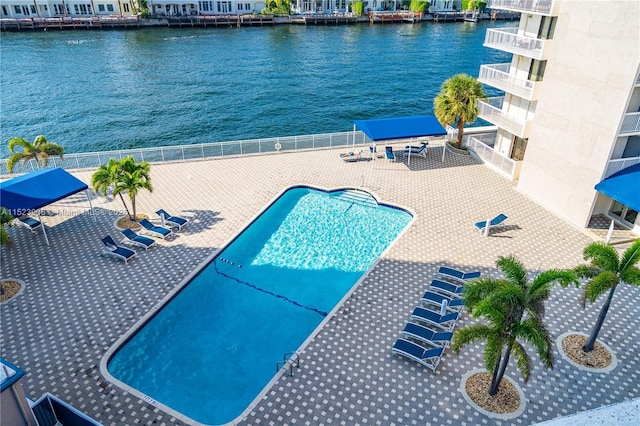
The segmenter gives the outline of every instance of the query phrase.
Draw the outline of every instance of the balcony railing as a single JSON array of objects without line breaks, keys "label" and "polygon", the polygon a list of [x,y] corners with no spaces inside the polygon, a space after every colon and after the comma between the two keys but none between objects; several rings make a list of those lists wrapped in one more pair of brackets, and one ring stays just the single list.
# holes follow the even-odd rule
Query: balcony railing
[{"label": "balcony railing", "polygon": [[471,136],[467,136],[464,143],[467,147],[475,152],[482,160],[486,164],[490,165],[499,172],[512,180],[516,171],[516,161],[507,157],[496,151],[491,147],[482,142],[479,138]]},{"label": "balcony railing", "polygon": [[628,157],[630,158],[613,159],[608,162],[603,178],[606,178],[626,168],[640,163],[640,157]]},{"label": "balcony railing", "polygon": [[478,80],[483,83],[528,100],[532,100],[535,86],[535,82],[521,78],[518,78],[509,74],[511,64],[508,63],[504,64],[481,65]]},{"label": "balcony railing", "polygon": [[500,29],[488,29],[485,37],[484,46],[520,55],[539,60],[543,59],[543,49],[545,44],[545,40],[539,39],[532,37],[520,35],[517,34],[518,28],[502,28]]},{"label": "balcony railing", "polygon": [[529,12],[549,15],[553,9],[554,1],[552,0],[489,0],[488,5],[489,8],[522,12]]},{"label": "balcony railing", "polygon": [[631,113],[625,114],[623,120],[621,128],[619,133],[620,135],[640,133],[640,111],[635,113]]},{"label": "balcony railing", "polygon": [[[366,144],[371,142],[362,131],[346,132],[246,140],[201,144],[134,149],[111,151],[65,154],[63,158],[55,157],[49,157],[47,168],[61,167],[67,169],[96,168],[108,162],[110,158],[120,159],[132,155],[136,161],[159,162],[180,161],[227,156],[245,155],[309,149],[316,149]],[[13,169],[13,174],[33,172],[37,167],[34,161],[30,161],[25,164],[16,162]],[[1,159],[0,164],[0,175],[8,175],[7,159]]]},{"label": "balcony railing", "polygon": [[510,116],[506,114],[502,111],[502,103],[505,97],[495,97],[493,98],[489,98],[485,101],[478,101],[479,117],[507,131],[512,134],[523,138],[527,137],[526,133],[527,133],[529,121]]}]

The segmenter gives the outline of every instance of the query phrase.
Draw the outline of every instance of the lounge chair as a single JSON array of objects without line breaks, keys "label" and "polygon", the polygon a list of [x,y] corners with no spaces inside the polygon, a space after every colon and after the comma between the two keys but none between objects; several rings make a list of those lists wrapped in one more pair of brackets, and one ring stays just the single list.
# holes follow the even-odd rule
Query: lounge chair
[{"label": "lounge chair", "polygon": [[340,156],[341,159],[346,162],[352,162],[359,161],[364,159],[364,157],[362,157],[362,151],[359,151],[355,152],[351,151],[346,153],[341,153]]},{"label": "lounge chair", "polygon": [[474,225],[480,232],[484,233],[485,231],[490,232],[491,228],[499,226],[508,218],[507,216],[501,213],[494,218],[489,221],[488,229],[486,229],[487,225],[487,221],[483,221],[475,223]]},{"label": "lounge chair", "polygon": [[157,213],[167,226],[178,228],[176,229],[181,230],[188,222],[188,220],[178,216],[173,216],[168,213],[165,210],[161,209],[155,212]]},{"label": "lounge chair", "polygon": [[464,283],[470,279],[478,278],[482,274],[478,271],[470,272],[466,273],[452,268],[446,267],[440,267],[436,276],[445,279],[454,280],[458,282]]},{"label": "lounge chair", "polygon": [[385,153],[386,159],[390,160],[390,161],[394,162],[396,161],[396,157],[394,153],[393,152],[393,148],[390,146],[385,146]]},{"label": "lounge chair", "polygon": [[405,157],[408,155],[418,155],[422,156],[426,159],[426,156],[428,144],[427,142],[423,142],[420,146],[405,146],[404,150],[403,151],[403,156]]},{"label": "lounge chair", "polygon": [[147,250],[155,244],[155,240],[147,237],[136,234],[133,230],[129,229],[122,229],[121,232],[124,236],[123,243],[125,243],[136,246],[144,248],[146,252]]},{"label": "lounge chair", "polygon": [[127,264],[129,260],[136,256],[136,252],[128,248],[120,246],[115,242],[111,236],[108,235],[102,239],[102,241],[106,248],[101,254],[103,255],[112,256],[122,260]]},{"label": "lounge chair", "polygon": [[33,233],[36,234],[38,229],[42,229],[42,224],[43,223],[38,220],[27,215],[22,215],[17,218],[18,220],[18,224],[28,229]]},{"label": "lounge chair", "polygon": [[144,232],[148,233],[150,235],[164,239],[169,236],[173,233],[170,229],[160,226],[153,225],[151,222],[146,219],[141,219],[139,222],[142,227],[144,228]]},{"label": "lounge chair", "polygon": [[429,290],[422,296],[421,302],[428,305],[429,304],[440,308],[445,301],[448,309],[460,311],[464,306],[464,300],[459,297],[448,297],[442,294]]},{"label": "lounge chair", "polygon": [[436,346],[445,346],[449,344],[453,336],[453,333],[449,331],[437,331],[432,329],[409,321],[401,333],[403,337],[408,337]]},{"label": "lounge chair", "polygon": [[434,371],[439,363],[445,347],[439,346],[427,348],[407,340],[399,338],[394,345],[392,349],[393,353],[398,354],[413,360]]},{"label": "lounge chair", "polygon": [[416,307],[411,315],[410,320],[413,321],[425,322],[448,331],[452,330],[459,315],[459,312],[452,312],[442,315],[438,312],[435,312],[425,308],[420,307]]},{"label": "lounge chair", "polygon": [[456,284],[436,279],[434,279],[430,284],[428,290],[434,292],[440,293],[452,298],[461,298],[464,290],[464,283]]}]

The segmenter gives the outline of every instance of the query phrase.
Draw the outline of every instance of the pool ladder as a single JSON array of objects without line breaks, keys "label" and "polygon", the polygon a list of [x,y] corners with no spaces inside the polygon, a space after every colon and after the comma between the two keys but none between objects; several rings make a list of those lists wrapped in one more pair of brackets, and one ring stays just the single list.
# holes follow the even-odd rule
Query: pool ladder
[{"label": "pool ladder", "polygon": [[288,365],[289,371],[289,376],[294,376],[294,368],[300,368],[300,358],[298,352],[288,352],[283,355],[283,359],[277,362],[276,368],[276,372],[280,371],[283,367]]}]

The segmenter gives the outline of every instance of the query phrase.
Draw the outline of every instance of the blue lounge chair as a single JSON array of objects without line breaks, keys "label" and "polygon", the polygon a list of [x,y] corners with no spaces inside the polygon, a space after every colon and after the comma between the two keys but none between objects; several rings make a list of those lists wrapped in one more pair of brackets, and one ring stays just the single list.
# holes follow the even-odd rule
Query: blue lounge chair
[{"label": "blue lounge chair", "polygon": [[430,284],[428,290],[433,292],[440,293],[452,298],[461,298],[464,290],[464,283],[456,284],[436,279],[434,279]]},{"label": "blue lounge chair", "polygon": [[385,146],[385,153],[386,159],[390,160],[390,161],[394,162],[396,161],[396,157],[394,153],[393,152],[393,148],[390,146]]},{"label": "blue lounge chair", "polygon": [[146,232],[151,235],[164,239],[169,236],[173,233],[170,229],[163,227],[154,225],[146,219],[141,219],[139,222],[142,227],[144,228],[144,232]]},{"label": "blue lounge chair", "polygon": [[407,340],[401,338],[397,340],[392,349],[393,353],[398,354],[413,360],[434,371],[439,363],[445,347],[438,346],[431,348],[427,348]]},{"label": "blue lounge chair", "polygon": [[17,218],[19,222],[18,223],[24,227],[28,229],[33,233],[35,234],[38,229],[42,229],[42,222],[36,219],[26,215],[22,215]]},{"label": "blue lounge chair", "polygon": [[178,216],[173,216],[168,213],[165,210],[161,209],[156,212],[165,223],[167,226],[174,227],[180,230],[188,223],[188,220]]},{"label": "blue lounge chair", "polygon": [[405,157],[408,155],[418,155],[422,156],[426,159],[426,156],[428,144],[427,142],[423,142],[420,146],[405,146],[404,150],[403,151],[403,156]]},{"label": "blue lounge chair", "polygon": [[470,272],[466,273],[452,268],[446,267],[440,267],[436,276],[445,279],[453,280],[458,282],[463,283],[470,279],[478,278],[482,274],[478,271]]},{"label": "blue lounge chair", "polygon": [[452,330],[459,315],[459,312],[451,312],[441,316],[439,312],[435,312],[425,308],[420,307],[416,307],[411,315],[410,320],[412,321],[425,322],[444,329],[448,331]]},{"label": "blue lounge chair", "polygon": [[464,306],[464,299],[457,297],[448,297],[442,294],[429,290],[423,296],[421,300],[422,303],[429,305],[429,304],[434,306],[441,307],[442,303],[446,301],[446,305],[448,309],[457,310],[461,310]]},{"label": "blue lounge chair", "polygon": [[449,344],[453,336],[453,333],[449,331],[437,331],[415,323],[408,322],[401,333],[403,337],[408,337],[436,346],[445,346]]},{"label": "blue lounge chair", "polygon": [[134,257],[136,256],[136,252],[128,248],[122,247],[115,242],[111,236],[108,235],[101,240],[106,248],[101,254],[103,255],[115,257],[125,262],[125,264]]},{"label": "blue lounge chair", "polygon": [[[488,230],[490,233],[491,228],[499,226],[508,218],[507,216],[501,213],[494,218],[489,221]],[[474,225],[479,231],[484,233],[486,229],[487,225],[487,221],[482,221],[474,224]]]},{"label": "blue lounge chair", "polygon": [[123,242],[129,244],[140,247],[144,248],[146,252],[147,250],[155,244],[155,240],[147,237],[136,234],[133,230],[129,229],[124,229],[120,231],[124,236]]}]

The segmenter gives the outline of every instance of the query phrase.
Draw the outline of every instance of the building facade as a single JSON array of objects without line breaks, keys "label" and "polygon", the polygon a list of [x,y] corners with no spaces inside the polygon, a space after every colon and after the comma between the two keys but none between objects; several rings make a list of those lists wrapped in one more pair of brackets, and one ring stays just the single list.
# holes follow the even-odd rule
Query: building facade
[{"label": "building facade", "polygon": [[617,172],[640,162],[640,1],[583,2],[567,0],[493,0],[488,3],[492,9],[520,12],[521,17],[517,27],[487,30],[484,46],[512,53],[511,63],[482,65],[478,81],[504,91],[504,95],[479,102],[479,116],[499,128],[494,140],[483,142],[491,147],[493,155],[510,166],[502,171],[517,182],[517,188],[532,199],[579,227],[586,227],[594,214],[605,214],[640,234],[640,216],[637,209],[640,193],[632,206],[623,204],[629,199],[617,200],[595,190],[595,185]]},{"label": "building facade", "polygon": [[137,13],[137,0],[0,0],[0,17],[18,19],[47,18],[80,17],[103,16],[117,15],[118,16],[131,16]]}]

